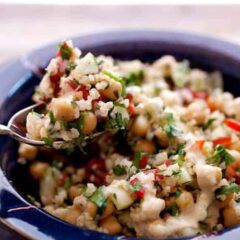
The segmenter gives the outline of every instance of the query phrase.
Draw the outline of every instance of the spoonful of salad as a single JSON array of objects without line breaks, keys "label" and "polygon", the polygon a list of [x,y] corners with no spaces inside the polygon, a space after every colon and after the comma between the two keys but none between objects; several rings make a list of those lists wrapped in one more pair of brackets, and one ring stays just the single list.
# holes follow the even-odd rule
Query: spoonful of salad
[{"label": "spoonful of salad", "polygon": [[66,41],[58,45],[60,46],[56,56],[51,60],[39,85],[36,89],[33,98],[36,104],[21,110],[14,115],[6,126],[0,125],[0,134],[6,134],[14,138],[19,141],[32,145],[41,146],[45,145],[56,148],[71,148],[77,146],[82,146],[87,141],[100,135],[109,130],[121,130],[126,128],[131,114],[133,114],[134,107],[130,97],[126,95],[124,77],[118,72],[113,60],[104,58],[100,56],[96,57],[90,53],[81,58],[81,52],[78,48],[74,48],[71,41]]}]

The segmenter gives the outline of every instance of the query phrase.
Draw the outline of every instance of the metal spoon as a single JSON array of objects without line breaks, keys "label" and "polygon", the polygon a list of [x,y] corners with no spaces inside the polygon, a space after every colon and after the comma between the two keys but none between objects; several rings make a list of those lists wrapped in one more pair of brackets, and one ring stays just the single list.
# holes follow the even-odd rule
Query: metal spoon
[{"label": "metal spoon", "polygon": [[[8,135],[14,139],[20,142],[22,142],[31,145],[38,146],[42,146],[46,145],[44,141],[31,139],[26,136],[26,126],[25,128],[26,122],[26,118],[29,112],[34,111],[38,112],[38,110],[42,108],[44,105],[43,103],[39,103],[28,107],[21,110],[14,114],[9,121],[7,125],[7,126],[0,124],[0,135]],[[87,136],[83,139],[86,141],[102,135],[105,132],[97,132],[99,133],[95,133],[90,136]],[[62,141],[55,141],[54,145],[62,146],[60,145],[64,142]]]}]

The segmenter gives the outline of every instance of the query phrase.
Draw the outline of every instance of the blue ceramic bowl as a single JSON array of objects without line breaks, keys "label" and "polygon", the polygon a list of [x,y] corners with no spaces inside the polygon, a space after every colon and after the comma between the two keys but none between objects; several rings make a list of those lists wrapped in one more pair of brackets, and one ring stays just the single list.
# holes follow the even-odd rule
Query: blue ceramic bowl
[{"label": "blue ceramic bowl", "polygon": [[[111,32],[91,35],[73,38],[74,44],[80,48],[85,53],[90,51],[96,54],[104,54],[112,56],[119,59],[133,59],[138,58],[146,62],[150,62],[166,54],[172,54],[178,59],[189,59],[192,66],[197,66],[208,71],[215,70],[220,70],[223,74],[224,78],[225,90],[232,92],[235,96],[240,96],[240,47],[233,44],[211,38],[182,33],[146,31],[129,32]],[[0,137],[0,161],[1,165],[0,176],[0,217],[2,222],[19,233],[31,239],[44,240],[76,240],[85,239],[112,240],[121,238],[77,227],[60,220],[33,206],[27,201],[25,197],[28,192],[37,191],[36,186],[33,185],[25,167],[17,163],[17,143],[7,137]],[[46,66],[50,58],[55,55],[57,42],[35,51],[10,64],[3,66],[0,70],[0,123],[6,123],[15,112],[31,103],[31,96],[35,86],[39,83],[41,75],[41,69]],[[240,239],[240,228],[237,227],[225,230],[213,238],[220,239]],[[124,237],[122,239],[131,239]]]}]

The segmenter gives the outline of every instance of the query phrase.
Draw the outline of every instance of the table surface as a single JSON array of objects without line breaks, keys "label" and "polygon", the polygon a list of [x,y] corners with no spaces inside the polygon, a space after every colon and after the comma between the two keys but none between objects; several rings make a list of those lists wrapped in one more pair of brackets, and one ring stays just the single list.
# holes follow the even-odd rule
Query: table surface
[{"label": "table surface", "polygon": [[[11,60],[35,48],[43,45],[55,40],[63,40],[71,36],[102,31],[128,29],[160,29],[167,30],[188,31],[213,36],[240,43],[240,30],[239,26],[240,18],[240,6],[64,6],[12,5],[0,4],[0,27],[1,31],[0,38],[0,64]],[[14,234],[9,232],[4,226],[0,226],[0,240],[23,240],[19,237]]]}]

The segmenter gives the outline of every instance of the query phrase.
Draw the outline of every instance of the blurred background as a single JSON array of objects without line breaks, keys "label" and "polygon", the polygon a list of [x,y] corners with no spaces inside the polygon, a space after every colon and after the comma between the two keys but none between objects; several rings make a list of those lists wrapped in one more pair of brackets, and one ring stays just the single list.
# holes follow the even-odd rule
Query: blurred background
[{"label": "blurred background", "polygon": [[[30,50],[58,39],[62,40],[75,35],[83,34],[102,31],[128,29],[157,29],[185,31],[209,35],[240,43],[240,30],[239,26],[240,18],[240,6],[230,6],[210,5],[206,6],[178,5],[118,5],[73,5],[74,3],[70,5],[55,5],[53,0],[32,1],[34,5],[29,4],[30,0],[9,0],[10,4],[4,3],[0,1],[0,64],[10,60]],[[48,2],[52,4],[45,4]],[[38,2],[43,4],[37,4]]]}]

